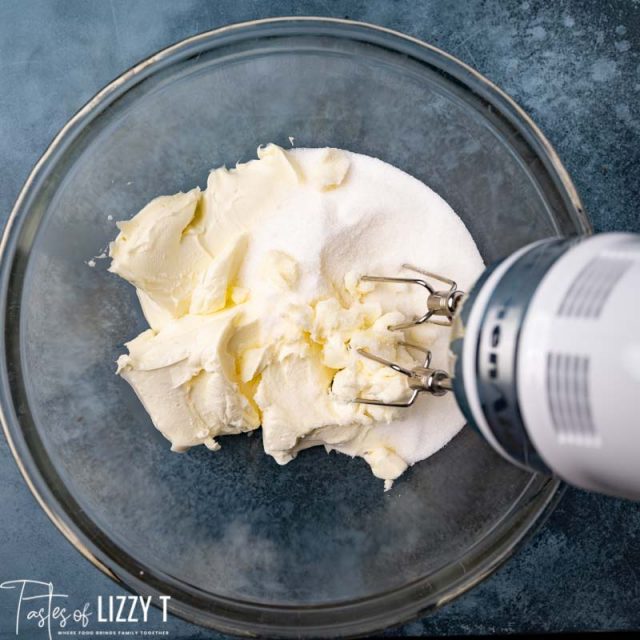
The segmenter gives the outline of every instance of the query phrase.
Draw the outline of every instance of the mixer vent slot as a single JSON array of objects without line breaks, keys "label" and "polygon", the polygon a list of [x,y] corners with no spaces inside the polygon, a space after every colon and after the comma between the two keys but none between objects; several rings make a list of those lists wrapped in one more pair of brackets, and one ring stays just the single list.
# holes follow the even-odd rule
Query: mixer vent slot
[{"label": "mixer vent slot", "polygon": [[587,356],[559,353],[549,353],[547,357],[547,396],[551,415],[556,433],[560,442],[585,446],[598,446],[599,438],[593,419],[590,402],[589,385],[590,360]]},{"label": "mixer vent slot", "polygon": [[632,260],[607,257],[597,257],[588,263],[575,278],[558,310],[558,316],[568,317],[598,319],[612,291],[616,284],[632,264]]}]

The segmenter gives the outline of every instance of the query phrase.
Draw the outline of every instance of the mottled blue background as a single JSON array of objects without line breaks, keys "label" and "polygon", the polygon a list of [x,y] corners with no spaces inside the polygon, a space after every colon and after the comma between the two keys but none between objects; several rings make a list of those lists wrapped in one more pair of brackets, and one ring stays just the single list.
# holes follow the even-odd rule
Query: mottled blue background
[{"label": "mottled blue background", "polygon": [[[1,0],[0,5],[0,219],[4,221],[29,170],[60,127],[93,94],[128,67],[157,50],[183,38],[231,22],[269,16],[308,15],[347,17],[387,26],[418,37],[457,56],[501,86],[530,113],[554,145],[576,183],[596,230],[628,229],[640,232],[639,186],[640,178],[640,0],[570,0],[539,2],[416,0],[273,0],[163,1]],[[569,489],[554,514],[529,544],[487,581],[433,616],[388,632],[392,635],[456,634],[604,629],[640,629],[640,506]],[[78,555],[46,518],[23,483],[4,440],[0,439],[0,581],[19,578],[50,580],[79,602],[122,591]],[[175,619],[162,626],[159,611],[152,612],[153,629],[166,629],[176,639],[220,637]],[[0,638],[14,638],[14,602],[7,592],[0,592]]]}]

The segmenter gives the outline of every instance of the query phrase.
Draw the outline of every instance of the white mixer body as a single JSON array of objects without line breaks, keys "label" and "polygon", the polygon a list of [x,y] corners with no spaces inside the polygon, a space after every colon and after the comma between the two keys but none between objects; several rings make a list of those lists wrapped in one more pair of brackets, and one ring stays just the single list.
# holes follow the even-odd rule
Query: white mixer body
[{"label": "white mixer body", "polygon": [[640,500],[640,235],[616,233],[576,239],[542,241],[526,247],[487,271],[466,300],[454,331],[452,346],[455,367],[454,390],[459,404],[469,420],[498,452],[516,464],[535,471],[555,473],[570,483],[589,490]]},{"label": "white mixer body", "polygon": [[541,281],[529,305],[520,335],[517,376],[520,411],[534,446],[550,468],[569,483],[591,490],[640,500],[640,237],[626,234],[605,234],[589,238],[575,245],[556,261]]}]

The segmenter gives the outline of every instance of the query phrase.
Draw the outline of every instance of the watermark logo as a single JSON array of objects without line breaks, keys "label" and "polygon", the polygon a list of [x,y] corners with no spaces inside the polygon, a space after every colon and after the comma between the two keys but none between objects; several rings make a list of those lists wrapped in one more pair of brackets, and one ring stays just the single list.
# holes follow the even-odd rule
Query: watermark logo
[{"label": "watermark logo", "polygon": [[[0,589],[13,592],[16,601],[15,634],[19,636],[27,626],[31,631],[34,625],[46,632],[50,640],[59,635],[101,636],[134,635],[130,633],[122,633],[113,628],[109,630],[93,631],[92,627],[106,623],[117,624],[125,623],[146,625],[149,621],[152,596],[128,596],[120,595],[98,596],[95,603],[86,602],[80,607],[69,607],[67,601],[70,595],[56,592],[53,583],[26,579],[2,581]],[[167,609],[170,596],[158,596],[156,604],[161,608],[163,624],[167,622],[168,613]],[[168,632],[149,632],[142,635],[168,635]],[[32,633],[24,632],[29,638],[33,637]]]}]

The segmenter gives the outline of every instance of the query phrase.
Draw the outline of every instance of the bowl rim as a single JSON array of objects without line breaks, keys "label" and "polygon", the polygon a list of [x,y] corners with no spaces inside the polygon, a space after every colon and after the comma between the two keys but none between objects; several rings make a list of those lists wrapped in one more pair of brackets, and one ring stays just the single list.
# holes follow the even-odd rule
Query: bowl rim
[{"label": "bowl rim", "polygon": [[[182,599],[171,597],[169,611],[188,621],[229,633],[243,635],[265,634],[283,637],[318,636],[347,636],[369,633],[404,622],[436,609],[462,594],[492,573],[544,522],[561,497],[563,484],[557,479],[532,476],[511,509],[485,535],[467,550],[468,563],[437,569],[434,573],[387,593],[374,594],[359,600],[319,605],[287,606],[256,604],[198,592],[195,588]],[[164,67],[184,58],[189,49],[199,45],[205,47],[225,38],[239,41],[250,38],[274,35],[326,35],[348,39],[358,34],[360,40],[380,45],[382,41],[395,50],[409,47],[423,63],[436,66],[477,93],[511,122],[539,157],[580,232],[590,234],[591,228],[576,189],[552,146],[528,115],[504,92],[475,70],[453,56],[416,38],[385,27],[341,18],[298,16],[260,19],[231,24],[188,37],[150,56],[118,76],[78,110],[53,139],[26,179],[4,228],[0,242],[0,316],[5,322],[12,312],[18,318],[20,312],[8,304],[16,262],[17,239],[28,216],[30,201],[38,191],[46,174],[76,135],[115,100],[147,77]],[[67,540],[91,563],[125,589],[150,594],[169,594],[162,576],[144,575],[146,569],[138,563],[129,564],[141,570],[124,569],[117,556],[118,546],[107,539],[112,553],[106,552],[102,542],[90,537],[78,524],[78,514],[71,515],[56,496],[36,463],[17,412],[11,387],[8,352],[12,341],[7,329],[12,323],[7,321],[1,338],[0,389],[0,421],[11,452],[26,483],[42,509]],[[213,611],[210,600],[206,611],[202,604],[208,598],[217,602],[217,611]],[[521,499],[516,520],[507,522]],[[451,574],[445,584],[437,585],[447,572]],[[19,354],[20,338],[12,345]],[[493,541],[489,548],[486,542],[491,532]],[[258,613],[262,621],[251,619]]]}]

